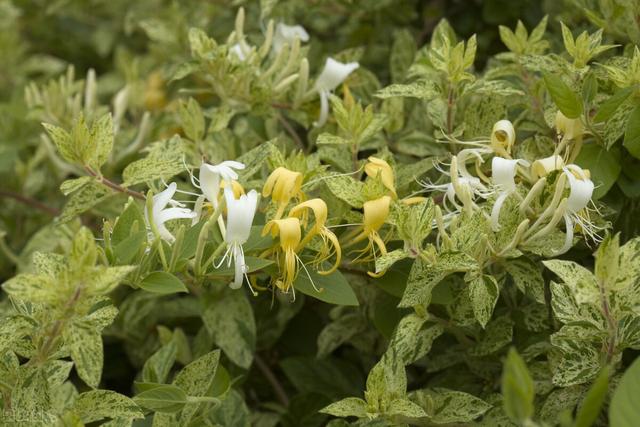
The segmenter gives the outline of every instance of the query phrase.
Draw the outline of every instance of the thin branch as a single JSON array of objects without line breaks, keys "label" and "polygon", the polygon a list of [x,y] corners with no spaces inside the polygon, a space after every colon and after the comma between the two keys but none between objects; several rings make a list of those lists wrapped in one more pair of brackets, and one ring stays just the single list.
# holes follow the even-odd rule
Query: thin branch
[{"label": "thin branch", "polygon": [[57,216],[60,212],[58,209],[44,204],[39,201],[27,196],[22,195],[17,193],[5,190],[0,190],[0,197],[5,197],[13,199],[19,202],[37,209],[41,211],[45,212],[53,216]]},{"label": "thin branch", "polygon": [[304,143],[288,121],[279,113],[277,115],[278,120],[297,145],[302,151],[306,153],[307,151],[306,147]]},{"label": "thin branch", "polygon": [[278,380],[274,373],[262,358],[257,354],[255,354],[254,359],[255,363],[258,368],[262,373],[270,384],[276,396],[280,402],[283,406],[288,407],[289,403],[289,399],[282,385]]},{"label": "thin branch", "polygon": [[98,179],[99,182],[108,187],[116,191],[124,193],[129,195],[140,200],[146,200],[145,195],[141,193],[127,188],[110,180],[105,177],[98,174],[94,170],[87,166],[85,166],[85,171],[92,176]]}]

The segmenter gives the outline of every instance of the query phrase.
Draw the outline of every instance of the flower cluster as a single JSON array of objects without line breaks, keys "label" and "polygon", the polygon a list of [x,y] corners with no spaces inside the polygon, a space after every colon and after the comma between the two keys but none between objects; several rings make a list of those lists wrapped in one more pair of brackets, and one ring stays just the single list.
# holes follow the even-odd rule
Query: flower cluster
[{"label": "flower cluster", "polygon": [[[450,178],[450,182],[442,184],[423,183],[427,190],[444,192],[443,205],[447,212],[447,217],[451,218],[461,213],[470,214],[479,210],[489,219],[493,230],[497,232],[502,228],[500,222],[504,204],[510,198],[517,198],[519,205],[519,211],[527,216],[509,248],[530,243],[553,232],[560,221],[565,221],[565,242],[555,253],[559,255],[569,250],[572,245],[576,224],[582,233],[598,243],[601,228],[591,221],[590,216],[594,184],[591,180],[589,171],[567,161],[571,156],[571,147],[567,141],[581,141],[583,127],[578,119],[569,120],[559,112],[556,121],[557,130],[561,138],[554,155],[530,161],[512,157],[512,149],[515,143],[516,135],[513,125],[507,119],[495,123],[490,139],[469,142],[453,140],[457,144],[468,146],[452,157],[448,171],[439,167],[442,173]],[[490,169],[483,168],[490,158]],[[475,175],[469,172],[470,167],[474,167]]]}]

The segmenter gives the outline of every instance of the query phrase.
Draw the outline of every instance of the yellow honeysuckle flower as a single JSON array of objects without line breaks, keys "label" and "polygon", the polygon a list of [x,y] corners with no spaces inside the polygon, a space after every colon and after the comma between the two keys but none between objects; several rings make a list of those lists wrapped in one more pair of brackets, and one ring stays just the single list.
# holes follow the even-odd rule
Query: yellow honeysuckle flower
[{"label": "yellow honeysuckle flower", "polygon": [[[363,249],[358,251],[361,254],[354,260],[369,261],[376,259],[376,245],[381,255],[387,254],[386,246],[379,233],[380,228],[383,226],[387,219],[390,211],[391,197],[387,196],[381,198],[365,202],[363,206],[364,216],[362,228],[355,231],[355,236],[349,236],[346,246],[350,246],[368,238],[368,243]],[[367,272],[371,277],[380,277],[383,273],[377,273]],[[368,252],[372,254],[368,257],[364,257]]]},{"label": "yellow honeysuckle flower", "polygon": [[325,226],[327,218],[327,205],[322,199],[316,198],[299,204],[290,210],[290,216],[299,218],[304,216],[306,210],[310,209],[314,214],[315,222],[313,226],[307,233],[298,246],[298,250],[302,250],[311,239],[317,235],[323,240],[323,246],[316,259],[316,264],[320,264],[330,258],[335,251],[336,260],[332,267],[328,270],[318,271],[319,274],[329,274],[333,272],[338,268],[341,258],[341,248],[336,235]]},{"label": "yellow honeysuckle flower", "polygon": [[550,173],[556,170],[561,170],[565,167],[565,163],[562,157],[558,155],[553,155],[542,159],[539,159],[533,162],[531,168],[532,172],[536,175],[537,178],[545,177]]},{"label": "yellow honeysuckle flower", "polygon": [[281,277],[277,279],[275,283],[277,287],[286,293],[291,287],[297,275],[297,263],[301,262],[297,256],[296,251],[301,241],[301,228],[300,219],[293,217],[282,219],[277,219],[269,221],[265,226],[262,233],[264,235],[271,233],[272,237],[279,236],[279,249],[283,255],[282,259],[279,259],[280,263]]},{"label": "yellow honeysuckle flower", "polygon": [[504,157],[509,157],[512,147],[515,142],[516,134],[512,123],[508,120],[500,120],[494,124],[490,138],[491,146],[496,153]]},{"label": "yellow honeysuckle flower", "polygon": [[390,165],[386,161],[371,155],[368,159],[369,162],[365,165],[364,171],[368,176],[373,178],[380,176],[383,184],[392,194],[395,199],[397,196],[395,186],[395,181],[394,172]]},{"label": "yellow honeysuckle flower", "polygon": [[427,200],[428,200],[428,198],[420,196],[417,196],[413,197],[409,197],[401,200],[401,203],[408,206],[421,203]]},{"label": "yellow honeysuckle flower", "polygon": [[281,218],[286,207],[293,198],[303,199],[303,195],[301,190],[303,178],[301,173],[292,171],[282,167],[277,167],[266,180],[262,193],[263,197],[271,196],[271,199],[278,204],[278,209],[274,218],[277,219]]},{"label": "yellow honeysuckle flower", "polygon": [[[245,194],[245,191],[241,184],[237,181],[231,181],[231,188],[233,192],[234,198],[238,199],[243,195]],[[223,181],[220,186],[220,188],[224,190],[227,187],[228,183],[227,181]]]},{"label": "yellow honeysuckle flower", "polygon": [[561,111],[558,111],[555,118],[555,125],[557,132],[563,135],[563,139],[573,140],[576,139],[576,140],[581,138],[584,132],[584,126],[580,118],[570,119],[564,115]]}]

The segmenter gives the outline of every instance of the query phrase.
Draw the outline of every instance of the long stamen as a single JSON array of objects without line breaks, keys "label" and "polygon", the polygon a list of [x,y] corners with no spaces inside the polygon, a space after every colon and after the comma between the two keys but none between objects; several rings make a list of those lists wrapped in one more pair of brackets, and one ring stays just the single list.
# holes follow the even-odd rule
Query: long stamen
[{"label": "long stamen", "polygon": [[[299,257],[298,255],[294,253],[294,255],[296,259],[300,264],[306,273],[310,282],[311,282],[312,286],[316,292],[321,293],[324,289],[325,288],[318,289],[310,275],[310,274],[304,263]],[[292,290],[295,287],[291,286]]]}]

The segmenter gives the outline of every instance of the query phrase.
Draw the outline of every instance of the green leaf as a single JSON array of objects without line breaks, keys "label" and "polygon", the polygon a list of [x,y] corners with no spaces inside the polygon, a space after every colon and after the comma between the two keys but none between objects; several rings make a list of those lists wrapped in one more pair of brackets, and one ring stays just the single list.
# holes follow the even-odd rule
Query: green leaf
[{"label": "green leaf", "polygon": [[592,142],[584,145],[575,161],[580,167],[591,170],[591,178],[595,185],[593,196],[594,199],[598,199],[605,195],[615,183],[620,175],[621,169],[621,151],[618,146],[614,146],[607,150],[600,145]]},{"label": "green leaf", "polygon": [[66,130],[54,125],[46,123],[42,123],[43,126],[58,150],[64,159],[65,160],[71,163],[75,163],[81,160],[75,148],[70,134]]},{"label": "green leaf", "polygon": [[600,244],[595,254],[596,261],[595,264],[595,276],[599,283],[603,285],[605,289],[610,289],[614,287],[617,281],[620,257],[619,234],[612,236],[609,233]]},{"label": "green leaf", "polygon": [[146,247],[147,237],[147,231],[139,231],[131,234],[117,245],[113,247],[113,249],[117,263],[122,264],[131,263],[137,254],[141,253],[144,247]]},{"label": "green leaf", "polygon": [[357,334],[364,332],[367,326],[367,321],[361,313],[350,311],[339,317],[324,327],[318,336],[317,340],[318,350],[317,355],[320,359],[328,355],[341,345],[348,341]]},{"label": "green leaf", "polygon": [[504,366],[502,378],[502,389],[504,410],[511,420],[519,424],[521,424],[532,417],[534,409],[533,402],[535,395],[533,381],[529,372],[523,360],[514,348],[511,348],[509,352]]},{"label": "green leaf", "polygon": [[634,88],[630,86],[629,88],[621,89],[600,105],[596,114],[592,120],[596,123],[607,121],[615,112],[618,108],[632,93]]},{"label": "green leaf", "polygon": [[174,385],[159,384],[155,387],[137,394],[134,398],[135,403],[150,410],[157,412],[173,413],[181,410],[187,404],[187,395],[183,389]]},{"label": "green leaf", "polygon": [[559,77],[553,74],[545,73],[543,78],[546,86],[554,102],[563,114],[570,119],[579,118],[583,111],[582,99]]},{"label": "green leaf", "polygon": [[343,138],[329,133],[323,133],[318,136],[316,143],[318,145],[335,145],[350,144],[349,140]]},{"label": "green leaf", "polygon": [[388,351],[393,352],[394,356],[398,359],[405,365],[411,364],[425,355],[429,352],[433,343],[444,331],[443,325],[434,324],[424,327],[426,318],[411,313],[400,320],[388,346]]},{"label": "green leaf", "polygon": [[561,278],[563,282],[573,290],[577,304],[600,302],[600,295],[596,279],[590,271],[574,262],[570,261],[556,260],[546,260],[543,264]]},{"label": "green leaf", "polygon": [[[220,355],[220,350],[215,350],[197,359],[186,366],[176,375],[173,384],[185,391],[188,396],[210,396],[211,392],[215,385]],[[181,414],[181,420],[186,424],[203,404],[199,402],[189,402],[184,407]]]},{"label": "green leaf", "polygon": [[636,359],[627,370],[622,377],[613,395],[609,410],[609,419],[611,427],[635,427],[640,417],[640,407],[636,398],[640,395],[640,357]]},{"label": "green leaf", "polygon": [[393,84],[384,88],[376,93],[375,96],[379,98],[384,99],[395,97],[412,97],[426,100],[430,100],[439,96],[440,92],[434,82],[421,80],[410,84]]},{"label": "green leaf", "polygon": [[15,299],[39,303],[51,303],[57,299],[55,281],[51,278],[43,275],[25,274],[19,274],[5,282],[2,286],[5,292]]},{"label": "green leaf", "polygon": [[459,391],[449,390],[442,388],[434,388],[420,390],[410,393],[409,398],[423,408],[429,421],[433,423],[440,424],[470,423],[471,422],[485,413],[491,408],[490,404],[470,394]]},{"label": "green leaf", "polygon": [[127,187],[133,185],[151,181],[162,178],[166,180],[179,173],[184,172],[184,167],[183,160],[186,155],[185,148],[186,144],[181,140],[180,136],[176,135],[167,140],[157,142],[153,144],[147,157],[130,163],[123,171],[123,186]]},{"label": "green leaf", "polygon": [[300,271],[293,285],[294,289],[320,300],[331,304],[351,306],[356,306],[360,304],[353,290],[346,279],[339,270],[327,275],[321,275],[312,270],[308,270],[308,275],[306,271]]},{"label": "green leaf", "polygon": [[199,103],[194,98],[189,98],[188,101],[181,101],[179,105],[178,113],[182,127],[186,136],[191,140],[196,142],[201,141],[204,136],[205,130],[205,122],[202,110]]},{"label": "green leaf", "polygon": [[296,356],[281,360],[279,364],[287,378],[301,393],[319,393],[334,401],[345,396],[360,394],[364,385],[364,379],[359,371],[353,369],[353,365],[343,360],[331,357],[318,358],[313,356],[306,357]]},{"label": "green leaf", "polygon": [[82,176],[82,177],[71,179],[66,180],[60,185],[60,189],[62,193],[66,196],[78,190],[86,185],[95,178],[88,176]]},{"label": "green leaf", "polygon": [[319,412],[339,417],[345,417],[354,416],[360,418],[367,418],[367,403],[362,399],[354,397],[349,397],[331,404],[320,410]]},{"label": "green leaf", "polygon": [[367,378],[365,396],[368,406],[368,412],[383,413],[390,403],[395,400],[406,397],[406,393],[407,381],[405,368],[401,361],[394,358],[392,354],[386,353],[382,358],[371,370]]},{"label": "green leaf", "polygon": [[577,411],[575,422],[573,427],[589,427],[593,425],[598,418],[608,392],[610,369],[606,366],[600,373],[592,385],[583,401],[578,413]]},{"label": "green leaf", "polygon": [[482,326],[484,328],[491,318],[500,293],[497,281],[493,276],[482,274],[480,275],[474,275],[473,279],[468,283],[469,287],[469,293],[475,317]]},{"label": "green leaf", "polygon": [[545,283],[542,274],[542,269],[540,265],[526,258],[522,257],[517,259],[508,260],[504,267],[506,271],[512,278],[515,285],[521,292],[531,296],[539,303],[545,303],[544,288]]},{"label": "green leaf", "polygon": [[394,39],[389,60],[389,67],[393,83],[394,82],[401,82],[404,78],[413,61],[417,50],[416,43],[412,34],[408,29],[405,29],[394,32]]},{"label": "green leaf", "polygon": [[186,286],[175,276],[169,273],[161,271],[153,272],[148,275],[139,283],[139,287],[148,292],[164,295],[182,292],[188,292]]},{"label": "green leaf", "polygon": [[27,318],[20,316],[2,316],[2,321],[0,325],[0,355],[4,354],[6,349],[12,349],[17,341],[28,335],[33,330],[35,325],[30,322]]},{"label": "green leaf", "polygon": [[99,171],[101,167],[109,158],[109,156],[113,147],[114,137],[113,130],[114,128],[111,115],[112,114],[108,113],[102,116],[93,123],[90,132],[90,144],[85,148],[86,152],[85,156],[87,164],[92,167],[97,171]]},{"label": "green leaf", "polygon": [[102,374],[103,364],[103,347],[101,334],[95,329],[85,327],[77,325],[70,325],[64,329],[63,334],[65,344],[69,351],[79,377],[88,385],[94,389],[98,386]]},{"label": "green leaf", "polygon": [[[595,348],[582,337],[576,337],[575,339],[558,337],[562,331],[553,335],[551,341],[554,346],[561,346],[562,350],[562,354],[558,362],[554,367],[552,380],[553,384],[564,387],[578,384],[582,384],[591,380],[596,377],[602,366],[600,361],[601,357],[600,351]],[[568,328],[566,326],[561,329]]]},{"label": "green leaf", "polygon": [[145,231],[145,223],[144,216],[138,202],[130,197],[122,213],[116,220],[111,233],[111,242],[113,246],[116,246],[130,237],[132,233]]},{"label": "green leaf", "polygon": [[362,208],[365,201],[363,195],[364,185],[361,181],[357,181],[350,176],[339,175],[329,176],[323,180],[331,192],[338,198],[353,207],[358,209]]},{"label": "green leaf", "polygon": [[172,339],[170,342],[162,347],[151,356],[145,363],[142,370],[142,381],[150,383],[164,383],[166,380],[175,361],[177,353],[177,343]]},{"label": "green leaf", "polygon": [[615,285],[615,290],[627,290],[632,293],[636,294],[636,298],[640,298],[634,285],[635,284],[640,284],[640,265],[637,261],[640,257],[640,237],[633,238],[620,248],[619,267],[617,277],[617,281]]},{"label": "green leaf", "polygon": [[425,411],[417,404],[405,398],[401,398],[392,401],[384,413],[391,415],[398,415],[407,417],[412,418],[418,418],[426,416]]},{"label": "green leaf", "polygon": [[72,194],[65,205],[61,214],[56,220],[60,223],[64,223],[68,222],[87,211],[113,194],[109,189],[94,180],[92,180]]},{"label": "green leaf", "polygon": [[431,293],[433,289],[444,277],[455,272],[469,270],[476,268],[477,264],[475,260],[468,255],[463,253],[452,252],[450,253],[443,253],[439,255],[436,262],[432,265],[420,257],[414,262],[407,282],[407,286],[400,302],[399,307],[408,307],[420,304],[427,305],[431,302]]},{"label": "green leaf", "polygon": [[624,147],[636,158],[640,159],[640,105],[637,105],[631,113],[628,119],[623,142]]},{"label": "green leaf", "polygon": [[80,417],[83,423],[90,423],[107,418],[116,418],[137,419],[144,418],[144,414],[138,406],[135,401],[121,394],[108,390],[94,390],[81,393],[74,402],[73,409]]},{"label": "green leaf", "polygon": [[224,293],[209,302],[204,309],[202,316],[204,324],[216,343],[235,364],[246,369],[251,365],[255,348],[256,336],[256,326],[252,308],[243,290],[236,290],[226,289]]}]

